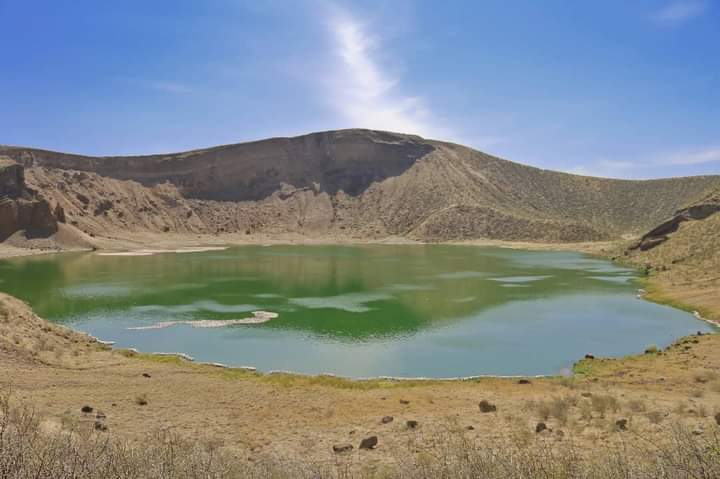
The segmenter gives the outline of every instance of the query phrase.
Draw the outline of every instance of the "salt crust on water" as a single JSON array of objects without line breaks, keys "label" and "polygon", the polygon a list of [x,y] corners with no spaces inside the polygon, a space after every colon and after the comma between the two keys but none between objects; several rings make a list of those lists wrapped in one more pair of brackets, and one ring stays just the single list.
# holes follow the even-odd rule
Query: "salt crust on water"
[{"label": "salt crust on water", "polygon": [[177,325],[184,324],[197,328],[215,328],[236,325],[259,324],[267,322],[278,317],[278,313],[263,311],[255,311],[252,316],[254,317],[234,320],[221,320],[169,321],[159,322],[148,326],[128,327],[129,330],[138,330],[161,329]]}]

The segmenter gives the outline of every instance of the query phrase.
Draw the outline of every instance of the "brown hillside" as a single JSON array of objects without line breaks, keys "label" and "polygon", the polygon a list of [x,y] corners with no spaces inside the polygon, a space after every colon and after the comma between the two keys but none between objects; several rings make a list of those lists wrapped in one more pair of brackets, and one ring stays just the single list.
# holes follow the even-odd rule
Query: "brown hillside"
[{"label": "brown hillside", "polygon": [[89,233],[104,234],[120,226],[125,231],[216,233],[297,233],[310,236],[340,236],[372,238],[394,235],[426,240],[446,240],[484,238],[532,241],[579,241],[612,239],[627,235],[639,235],[672,216],[676,211],[703,198],[720,184],[720,176],[709,176],[643,181],[600,179],[538,169],[507,161],[458,145],[392,133],[364,130],[340,130],[289,138],[279,138],[172,154],[129,157],[92,157],[16,147],[0,147],[0,152],[25,165],[28,183],[64,209],[70,223]]}]

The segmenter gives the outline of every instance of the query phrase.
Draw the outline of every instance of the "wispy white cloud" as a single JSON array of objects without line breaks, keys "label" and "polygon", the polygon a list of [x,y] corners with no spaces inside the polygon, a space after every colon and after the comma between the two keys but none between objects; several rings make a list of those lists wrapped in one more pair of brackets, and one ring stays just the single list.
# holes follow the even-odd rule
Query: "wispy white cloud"
[{"label": "wispy white cloud", "polygon": [[652,18],[659,23],[674,25],[683,23],[704,13],[707,8],[707,3],[703,0],[677,0],[669,3],[652,15]]},{"label": "wispy white cloud", "polygon": [[333,8],[329,16],[328,25],[331,35],[335,64],[326,85],[331,105],[351,126],[416,134],[427,137],[446,139],[454,137],[444,121],[430,111],[424,98],[403,93],[399,78],[382,65],[378,55],[384,50],[380,38],[370,30],[369,26],[344,10]]},{"label": "wispy white cloud", "polygon": [[565,172],[578,175],[611,178],[624,178],[633,177],[633,172],[638,166],[635,162],[611,160],[602,158],[595,161],[589,162],[584,165],[578,165],[564,170]]},{"label": "wispy white cloud", "polygon": [[720,162],[720,147],[713,147],[700,150],[696,150],[691,152],[672,154],[662,159],[660,163],[666,165],[694,165],[715,162]]}]

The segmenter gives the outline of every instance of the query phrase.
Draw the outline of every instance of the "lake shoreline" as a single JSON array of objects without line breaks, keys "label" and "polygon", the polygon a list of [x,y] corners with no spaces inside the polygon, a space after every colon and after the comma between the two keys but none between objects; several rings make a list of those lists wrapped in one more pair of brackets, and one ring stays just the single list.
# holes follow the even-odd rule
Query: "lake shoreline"
[{"label": "lake shoreline", "polygon": [[[572,441],[580,454],[593,454],[599,444],[608,445],[626,439],[612,427],[619,418],[628,418],[633,432],[651,440],[664,437],[678,420],[690,428],[711,428],[712,419],[691,411],[710,410],[715,397],[713,391],[719,383],[710,373],[720,368],[720,358],[714,353],[720,345],[719,334],[683,337],[659,353],[641,354],[615,359],[591,358],[578,361],[573,377],[484,377],[465,381],[413,380],[350,380],[332,376],[304,376],[284,373],[264,374],[252,370],[197,363],[172,354],[146,354],[114,348],[37,317],[22,301],[0,294],[0,316],[5,315],[9,338],[19,334],[21,343],[0,349],[0,365],[6,373],[3,383],[12,387],[14,402],[34,409],[48,427],[56,427],[71,418],[85,425],[81,407],[88,405],[102,412],[111,434],[141,443],[149,431],[169,429],[190,437],[198,433],[222,440],[223,448],[244,460],[257,460],[267,454],[281,458],[296,458],[316,462],[344,460],[359,464],[385,464],[406,453],[409,441],[416,441],[440,431],[456,431],[466,440],[494,440],[523,432],[535,437],[538,420],[548,425],[548,429],[563,430],[565,435],[545,434],[543,442]],[[372,435],[379,437],[378,450],[340,458],[333,450],[332,445],[353,442]],[[617,410],[583,420],[580,407],[594,396],[615,398]],[[552,416],[544,420],[542,404],[572,396],[578,405],[568,402],[569,423]],[[658,411],[667,418],[659,425],[647,421],[645,412]],[[498,412],[484,413],[477,408],[483,400],[496,407]],[[419,421],[419,430],[408,429],[407,421]],[[676,407],[681,401],[691,401],[683,410]],[[385,416],[396,419],[388,424],[381,421]],[[22,338],[39,338],[40,342],[26,341]],[[572,425],[585,420],[583,428]],[[707,390],[701,397],[693,391]]]},{"label": "lake shoreline", "polygon": [[[323,369],[310,367],[311,368],[299,368],[291,373],[302,375],[327,375],[331,374],[351,380],[356,379],[375,379],[385,377],[385,378],[401,380],[425,379],[421,377],[431,371],[432,377],[426,379],[437,379],[442,381],[453,380],[464,380],[482,377],[533,377],[547,376],[552,377],[561,373],[558,365],[558,369],[552,368],[529,368],[531,369],[513,367],[499,368],[495,367],[485,368],[454,368],[446,368],[450,374],[445,375],[441,368],[434,370],[432,368],[417,371],[407,370],[400,368],[393,370],[372,370],[369,375],[365,372],[359,370],[355,371],[338,369],[332,372],[323,371]],[[589,353],[605,355],[609,357],[617,357],[626,354],[630,354],[634,351],[642,350],[649,344],[654,342],[662,346],[668,344],[671,339],[667,338],[651,338],[640,346],[621,349],[618,351],[598,351],[591,347],[581,347],[580,355]],[[218,317],[218,320],[188,321],[166,321],[156,324],[137,326],[125,328],[132,330],[137,329],[142,330],[147,329],[151,330],[174,325],[180,325],[201,326],[206,323],[210,326],[226,326],[225,321]],[[143,256],[166,253],[171,254],[188,252],[219,251],[228,247],[226,246],[211,246],[209,247],[200,247],[178,248],[172,250],[168,250],[157,248],[150,250],[146,249],[137,251],[139,256]],[[201,354],[199,349],[190,347],[177,353],[188,353],[208,361],[233,365],[238,363],[243,364],[244,360],[237,361],[221,355],[205,355]],[[246,361],[256,367],[261,367],[265,371],[270,372],[274,369],[287,367],[282,361],[278,362],[256,361],[252,359]],[[154,350],[143,343],[144,340],[137,342],[129,341],[125,339],[123,346],[135,346],[146,352],[150,352]],[[254,324],[257,320],[240,320],[233,319],[227,325],[236,323],[241,324]],[[562,359],[567,359],[566,365],[569,368],[573,360],[579,359],[573,356],[579,352],[575,350],[572,355]],[[122,254],[105,254],[101,253],[97,256],[118,256],[122,257],[128,255]],[[670,337],[673,339],[683,334],[687,334],[687,330],[682,332],[678,332]],[[491,253],[493,257],[498,254],[503,258],[511,254],[509,253]],[[484,243],[476,246],[488,246],[499,247],[495,241],[492,245]],[[101,330],[90,328],[89,330],[94,334]],[[482,357],[482,364],[491,364],[486,362],[488,358]],[[126,265],[125,261],[119,259],[115,263],[120,262],[120,265]],[[575,255],[561,255],[564,257],[575,258]],[[174,264],[179,260],[171,259],[167,259]],[[460,243],[451,243],[468,246],[467,242]],[[166,350],[173,351],[173,348],[171,344]],[[89,257],[82,261],[85,263],[93,257]],[[553,276],[540,276],[537,278],[549,278]],[[553,256],[541,255],[542,258],[549,258]],[[246,298],[244,302],[253,301],[251,298]],[[251,251],[266,251],[262,249],[255,249]],[[452,266],[446,265],[449,269],[454,271]],[[114,335],[109,335],[114,339],[119,339]],[[507,278],[510,282],[514,278]],[[381,256],[383,253],[375,253]],[[269,253],[273,257],[277,255]],[[115,281],[120,280],[116,276]],[[179,303],[167,303],[170,304],[181,304]],[[543,250],[548,250],[548,248],[543,248]],[[278,253],[280,257],[284,255]],[[390,249],[391,253],[395,250]],[[628,273],[620,273],[624,275]],[[441,283],[445,283],[444,279]]]}]

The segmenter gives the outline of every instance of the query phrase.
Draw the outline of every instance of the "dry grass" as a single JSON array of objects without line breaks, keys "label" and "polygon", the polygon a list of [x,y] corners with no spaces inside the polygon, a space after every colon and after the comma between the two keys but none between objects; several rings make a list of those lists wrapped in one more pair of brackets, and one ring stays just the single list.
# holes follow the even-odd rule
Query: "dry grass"
[{"label": "dry grass", "polygon": [[421,452],[404,455],[391,465],[352,468],[341,460],[319,463],[285,461],[270,457],[254,462],[243,461],[222,446],[222,441],[189,441],[171,433],[159,432],[148,435],[141,446],[128,444],[106,432],[85,430],[76,422],[67,420],[59,430],[43,431],[40,420],[31,409],[12,408],[7,397],[0,399],[0,475],[5,479],[88,479],[92,478],[141,479],[289,478],[428,479],[460,478],[499,479],[541,478],[552,479],[597,479],[610,477],[680,479],[720,477],[720,436],[697,437],[678,425],[661,445],[636,436],[627,442],[605,449],[588,458],[578,453],[570,441],[552,448],[540,438],[520,441],[473,443],[452,432],[436,433],[423,439],[434,446]]}]

